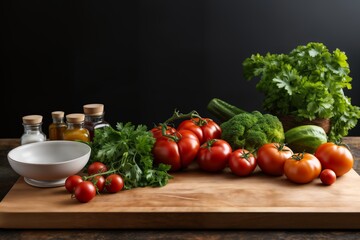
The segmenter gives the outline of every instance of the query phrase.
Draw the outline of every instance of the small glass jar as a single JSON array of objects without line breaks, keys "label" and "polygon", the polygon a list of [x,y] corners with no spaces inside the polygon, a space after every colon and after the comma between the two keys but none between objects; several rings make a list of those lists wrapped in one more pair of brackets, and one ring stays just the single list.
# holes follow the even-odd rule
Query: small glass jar
[{"label": "small glass jar", "polygon": [[42,120],[44,118],[40,115],[27,115],[22,118],[23,122],[24,132],[22,136],[21,135],[20,144],[23,145],[28,143],[46,141],[46,135],[43,133],[42,128]]},{"label": "small glass jar", "polygon": [[104,105],[102,104],[85,104],[87,105],[83,105],[83,110],[85,115],[84,126],[84,127],[88,129],[90,134],[90,141],[93,141],[95,130],[96,129],[104,127],[109,126],[109,123],[104,120],[104,114],[105,116],[104,109]]},{"label": "small glass jar", "polygon": [[54,111],[51,113],[53,122],[49,125],[49,140],[63,140],[63,134],[67,127],[67,125],[64,120],[64,112],[62,111]]},{"label": "small glass jar", "polygon": [[81,113],[72,113],[74,114],[70,114],[66,115],[67,128],[66,129],[63,134],[63,139],[66,140],[81,141],[86,142],[90,142],[90,136],[89,131],[85,128],[84,127],[84,121],[85,115]]}]

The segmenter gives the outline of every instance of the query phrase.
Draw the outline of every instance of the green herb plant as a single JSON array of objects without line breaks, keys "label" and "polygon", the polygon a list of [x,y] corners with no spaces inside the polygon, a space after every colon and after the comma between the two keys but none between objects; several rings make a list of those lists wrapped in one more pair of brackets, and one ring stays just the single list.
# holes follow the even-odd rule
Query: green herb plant
[{"label": "green herb plant", "polygon": [[243,65],[244,76],[248,80],[258,77],[260,79],[256,86],[257,89],[265,94],[263,106],[266,111],[279,116],[286,115],[290,115],[294,117],[298,120],[313,120],[317,118],[330,119],[331,127],[328,137],[329,141],[341,141],[342,137],[348,135],[348,131],[356,126],[357,122],[360,117],[360,110],[358,106],[352,106],[350,98],[345,95],[343,89],[352,89],[351,83],[352,79],[349,75],[350,71],[346,54],[338,49],[335,50],[331,53],[323,43],[311,42],[306,45],[300,45],[294,49],[288,54],[275,54],[267,53],[266,55],[254,54],[244,60]]},{"label": "green herb plant", "polygon": [[155,139],[145,125],[134,125],[129,122],[125,123],[117,123],[115,129],[110,126],[103,128],[96,129],[94,138],[90,145],[92,149],[90,160],[88,164],[97,161],[103,162],[107,166],[111,166],[108,172],[120,174],[124,180],[124,189],[129,189],[148,186],[159,187],[166,185],[172,176],[168,174],[170,167],[171,166],[163,164],[155,165],[153,161],[152,149],[155,143]]}]

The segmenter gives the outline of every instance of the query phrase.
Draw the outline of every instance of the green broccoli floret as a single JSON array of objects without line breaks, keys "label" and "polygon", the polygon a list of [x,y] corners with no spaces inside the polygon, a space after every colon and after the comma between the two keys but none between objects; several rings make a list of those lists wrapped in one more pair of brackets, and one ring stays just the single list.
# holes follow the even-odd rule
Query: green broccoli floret
[{"label": "green broccoli floret", "polygon": [[283,126],[279,119],[275,116],[270,114],[263,114],[258,111],[254,111],[250,113],[241,113],[234,116],[227,121],[222,123],[220,126],[222,130],[221,138],[227,141],[231,146],[234,150],[240,148],[246,149],[250,151],[254,151],[265,143],[276,142],[282,143],[285,140]]}]

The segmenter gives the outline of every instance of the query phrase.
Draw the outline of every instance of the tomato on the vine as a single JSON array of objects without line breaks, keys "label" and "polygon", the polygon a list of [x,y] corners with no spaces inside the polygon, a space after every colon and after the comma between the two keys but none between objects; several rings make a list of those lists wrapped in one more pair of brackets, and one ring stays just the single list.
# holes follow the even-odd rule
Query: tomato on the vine
[{"label": "tomato on the vine", "polygon": [[187,120],[182,121],[177,128],[177,130],[179,130],[186,129],[194,132],[197,136],[201,144],[211,139],[217,139],[221,137],[221,132],[222,132],[220,127],[216,122],[209,118],[200,118],[196,117],[198,118],[194,118]]},{"label": "tomato on the vine", "polygon": [[337,144],[330,142],[329,142],[321,144],[315,151],[315,156],[319,159],[322,165],[323,169],[330,169],[334,171],[337,177],[339,177],[350,171],[353,166],[354,160],[353,156],[349,149],[346,146],[342,145],[337,145]]},{"label": "tomato on the vine", "polygon": [[268,143],[263,145],[258,149],[257,154],[257,163],[262,171],[267,174],[275,176],[279,176],[283,175],[284,171],[284,166],[285,160],[289,158],[293,155],[293,151],[288,147],[283,144],[279,143]]},{"label": "tomato on the vine", "polygon": [[232,149],[229,143],[224,140],[220,139],[211,139],[201,145],[200,149],[198,152],[196,159],[199,166],[202,170],[210,172],[217,172],[221,171],[227,166],[228,160],[229,157],[232,152]]},{"label": "tomato on the vine", "polygon": [[76,199],[80,202],[84,203],[88,202],[93,199],[96,195],[96,189],[93,183],[89,181],[84,181],[80,183],[75,187],[75,189],[74,194]]},{"label": "tomato on the vine", "polygon": [[170,171],[174,172],[184,168],[188,167],[195,158],[200,147],[200,143],[198,138],[195,133],[189,130],[180,130],[170,135],[164,136],[157,139],[152,150],[154,158],[156,164],[162,163],[170,165],[171,167]]},{"label": "tomato on the vine", "polygon": [[150,128],[150,132],[154,135],[152,136],[157,139],[158,138],[163,137],[163,131],[165,131],[165,134],[170,134],[168,135],[175,133],[176,131],[177,130],[173,127],[167,125],[163,125],[161,124],[157,126],[152,128],[151,130]]},{"label": "tomato on the vine", "polygon": [[124,185],[124,183],[123,179],[120,175],[116,174],[110,174],[110,175],[106,177],[105,182],[105,187],[107,191],[107,192],[111,193],[115,193],[123,189]]},{"label": "tomato on the vine", "polygon": [[67,177],[65,181],[65,186],[66,190],[70,193],[74,193],[75,189],[75,188],[79,183],[83,182],[83,178],[79,175],[72,175],[68,177]]},{"label": "tomato on the vine", "polygon": [[231,153],[228,160],[229,164],[229,169],[230,167],[231,172],[239,176],[247,176],[251,174],[255,169],[257,165],[257,161],[253,154],[248,151],[249,150],[243,149],[237,149]]},{"label": "tomato on the vine", "polygon": [[303,184],[308,183],[312,181],[318,177],[321,171],[321,164],[319,160],[312,154],[308,153],[298,153],[293,155],[285,161],[284,166],[284,173],[289,180],[296,183]]},{"label": "tomato on the vine", "polygon": [[106,165],[104,163],[100,162],[94,162],[90,164],[87,169],[88,175],[92,175],[100,173],[105,172],[108,170]]},{"label": "tomato on the vine", "polygon": [[89,180],[94,184],[96,188],[99,193],[103,192],[105,184],[105,177],[101,175],[97,175],[95,176],[90,179]]}]

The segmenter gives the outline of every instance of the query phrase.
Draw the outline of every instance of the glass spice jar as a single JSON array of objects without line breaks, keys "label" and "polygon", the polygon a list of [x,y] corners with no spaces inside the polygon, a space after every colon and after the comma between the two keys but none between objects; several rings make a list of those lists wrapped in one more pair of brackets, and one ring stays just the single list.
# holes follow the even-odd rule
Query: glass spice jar
[{"label": "glass spice jar", "polygon": [[105,111],[104,113],[104,105],[102,104],[85,104],[87,105],[83,105],[83,110],[85,115],[84,126],[84,127],[88,129],[90,134],[90,141],[92,141],[94,137],[95,132],[95,128],[96,129],[104,127],[109,126],[109,123],[104,120]]},{"label": "glass spice jar", "polygon": [[77,141],[75,140],[86,142],[90,142],[90,136],[89,131],[85,128],[84,127],[84,121],[85,115],[81,113],[72,113],[74,114],[70,114],[66,115],[66,119],[67,127],[64,132],[63,135],[63,139],[66,140],[70,140]]},{"label": "glass spice jar", "polygon": [[42,128],[42,121],[43,117],[40,115],[27,115],[22,118],[24,130],[22,137],[21,135],[20,144],[23,145],[28,143],[46,141],[46,135],[43,133]]},{"label": "glass spice jar", "polygon": [[52,117],[52,122],[49,126],[49,140],[63,140],[63,134],[67,127],[67,125],[64,120],[64,112],[62,111],[54,111],[51,113]]}]

